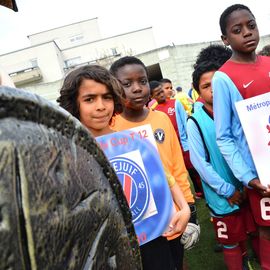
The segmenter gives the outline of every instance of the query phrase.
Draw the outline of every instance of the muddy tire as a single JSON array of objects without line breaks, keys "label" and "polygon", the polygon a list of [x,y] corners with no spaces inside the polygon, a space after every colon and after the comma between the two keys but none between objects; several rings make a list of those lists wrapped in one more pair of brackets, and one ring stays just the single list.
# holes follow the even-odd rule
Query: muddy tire
[{"label": "muddy tire", "polygon": [[74,118],[64,110],[35,95],[16,89],[4,87],[0,87],[0,260],[0,269],[77,269],[141,269],[141,261],[135,233],[131,220],[131,215],[120,184],[114,172],[105,156],[87,130]]}]

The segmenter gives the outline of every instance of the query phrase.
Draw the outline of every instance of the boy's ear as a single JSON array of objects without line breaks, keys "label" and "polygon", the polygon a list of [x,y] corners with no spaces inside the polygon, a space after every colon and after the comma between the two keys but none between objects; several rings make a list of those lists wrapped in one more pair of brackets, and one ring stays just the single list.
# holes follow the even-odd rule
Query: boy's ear
[{"label": "boy's ear", "polygon": [[228,41],[226,36],[225,35],[221,35],[221,38],[224,44],[224,45],[229,46],[230,45]]}]

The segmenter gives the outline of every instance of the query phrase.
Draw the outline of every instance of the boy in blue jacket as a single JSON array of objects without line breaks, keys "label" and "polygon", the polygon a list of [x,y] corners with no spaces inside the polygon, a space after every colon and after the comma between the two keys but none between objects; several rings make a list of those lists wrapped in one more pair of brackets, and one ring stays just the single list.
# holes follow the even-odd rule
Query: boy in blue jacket
[{"label": "boy in blue jacket", "polygon": [[[246,244],[247,232],[254,232],[256,229],[248,206],[243,201],[243,185],[234,176],[222,155],[215,141],[215,130],[213,110],[212,79],[215,72],[221,65],[222,59],[215,60],[210,58],[208,61],[198,62],[193,73],[193,84],[200,96],[205,102],[202,108],[198,109],[188,121],[187,125],[187,129],[189,141],[190,157],[194,166],[201,176],[206,201],[212,217],[217,239],[223,246],[224,261],[229,270],[236,269],[243,269],[243,265],[246,258]],[[224,48],[224,54],[219,57],[223,59],[223,63],[230,57],[231,53]],[[204,49],[209,51],[209,48]]]}]

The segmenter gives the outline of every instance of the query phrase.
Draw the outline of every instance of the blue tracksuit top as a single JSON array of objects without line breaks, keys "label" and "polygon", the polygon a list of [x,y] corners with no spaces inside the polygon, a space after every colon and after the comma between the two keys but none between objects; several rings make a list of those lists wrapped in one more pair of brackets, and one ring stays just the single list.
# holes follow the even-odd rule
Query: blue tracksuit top
[{"label": "blue tracksuit top", "polygon": [[[190,118],[189,117],[187,124],[188,140],[189,144],[190,158],[193,165],[199,173],[202,179],[202,183],[205,195],[206,202],[211,210],[212,214],[220,216],[226,215],[238,210],[240,208],[236,205],[231,206],[227,200],[235,191],[235,189],[242,189],[242,185],[234,176],[222,155],[215,141],[215,127],[213,119],[206,111],[205,106],[196,111],[192,116],[194,119]],[[194,121],[195,118],[197,125]]]},{"label": "blue tracksuit top", "polygon": [[224,72],[216,71],[212,80],[213,96],[213,105],[215,118],[216,134],[216,140],[221,152],[237,179],[239,179],[244,185],[248,186],[249,181],[257,177],[258,177],[252,157],[250,153],[246,139],[235,107],[235,102],[242,100],[244,99],[233,82]]}]

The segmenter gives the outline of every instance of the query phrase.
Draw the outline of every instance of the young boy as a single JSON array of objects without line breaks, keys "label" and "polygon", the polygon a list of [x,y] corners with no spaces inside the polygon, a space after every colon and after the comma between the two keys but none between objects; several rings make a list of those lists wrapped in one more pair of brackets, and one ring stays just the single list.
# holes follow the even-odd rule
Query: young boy
[{"label": "young boy", "polygon": [[[191,161],[201,176],[206,201],[212,216],[218,242],[222,244],[225,264],[229,270],[236,269],[243,269],[244,258],[247,252],[245,242],[247,237],[246,232],[252,232],[256,230],[251,216],[248,207],[239,207],[242,203],[242,185],[234,176],[221,154],[215,141],[215,131],[213,109],[213,102],[211,82],[215,71],[221,66],[215,61],[211,62],[211,58],[195,65],[195,69],[193,73],[193,84],[199,95],[205,102],[202,108],[198,109],[188,120],[187,129],[189,141]],[[226,60],[230,57],[230,53],[225,59]],[[245,217],[249,217],[248,221]]]},{"label": "young boy", "polygon": [[[151,124],[156,141],[161,160],[164,167],[180,186],[188,203],[192,204],[191,209],[195,212],[194,200],[187,177],[187,172],[184,163],[179,143],[173,127],[167,115],[161,112],[150,110],[144,105],[149,98],[150,92],[146,67],[138,58],[127,56],[120,59],[113,63],[110,69],[123,86],[126,97],[124,101],[124,109],[121,115],[116,116],[113,128],[117,130],[123,130],[146,124]],[[141,246],[142,259],[144,269],[182,269],[183,248],[180,244],[180,239],[179,234],[172,233],[170,234],[175,240],[167,241],[165,237],[160,237]],[[167,252],[172,255],[166,256]],[[168,234],[164,236],[170,236]]]},{"label": "young boy", "polygon": [[168,78],[164,78],[160,80],[161,85],[165,95],[167,99],[171,99],[173,96],[174,91],[171,80],[167,79]]},{"label": "young boy", "polygon": [[64,108],[80,121],[93,135],[95,137],[105,135],[114,131],[109,127],[113,116],[122,112],[122,107],[121,100],[124,94],[121,86],[117,80],[109,72],[109,71],[102,67],[97,65],[87,65],[78,68],[68,73],[64,80],[63,84],[60,90],[60,95],[57,100],[60,106]]},{"label": "young boy", "polygon": [[244,133],[236,111],[235,102],[269,92],[270,90],[270,58],[263,56],[257,56],[255,51],[259,41],[259,34],[255,18],[249,8],[243,5],[237,4],[229,7],[223,12],[220,18],[220,26],[222,34],[221,38],[226,46],[230,45],[233,52],[231,58],[214,74],[213,83],[214,113],[215,117],[216,137],[220,150],[235,176],[248,188],[248,194],[254,218],[259,227],[260,235],[260,258],[262,269],[270,269],[270,215],[269,211],[270,195],[270,188],[264,186],[260,183]]},{"label": "young boy", "polygon": [[181,143],[183,149],[186,149],[184,150],[185,152],[188,148],[187,142],[186,127],[186,123],[187,115],[181,103],[177,101],[174,99],[167,99],[163,89],[161,83],[157,81],[150,81],[149,84],[150,90],[150,94],[151,98],[156,100],[157,104],[156,104],[154,109],[160,111],[161,111],[168,115],[172,123],[176,133]]},{"label": "young boy", "polygon": [[[102,67],[97,65],[87,65],[71,71],[66,77],[60,92],[60,96],[57,101],[61,104],[59,105],[64,108],[81,121],[82,124],[96,137],[114,132],[110,127],[110,124],[113,116],[122,112],[122,106],[121,102],[124,97],[124,93],[123,89],[118,81],[109,71]],[[170,223],[171,231],[163,235],[170,235],[176,232],[181,232],[186,225],[190,216],[190,210],[179,187],[175,182],[175,179],[166,171],[166,175],[168,179],[168,183],[171,189],[173,199],[182,210],[174,214]],[[164,244],[161,240],[158,244]],[[164,258],[166,258],[166,253],[164,252]]]},{"label": "young boy", "polygon": [[188,115],[191,115],[194,101],[189,97],[187,93],[183,92],[183,90],[181,86],[178,86],[176,89],[177,92],[175,96],[173,97],[177,100],[181,102],[184,107],[185,110]]},{"label": "young boy", "polygon": [[158,104],[155,108],[155,110],[161,111],[167,114],[170,119],[172,123],[179,140],[184,159],[185,165],[189,173],[191,179],[193,183],[195,192],[196,198],[202,198],[203,194],[200,177],[196,170],[194,168],[190,161],[189,152],[188,141],[186,129],[187,114],[186,113],[183,106],[180,101],[173,99],[167,99],[163,89],[160,82],[156,81],[152,81],[149,83],[150,87],[151,98],[156,100]]},{"label": "young boy", "polygon": [[[170,80],[166,78],[164,78],[160,80],[159,83],[164,94],[165,99],[170,100],[171,100],[173,96],[174,90],[172,86],[172,84]],[[150,95],[151,100],[148,104],[148,107],[152,109],[155,109],[158,104],[159,104],[157,100]],[[155,82],[157,82],[156,80]]]}]

